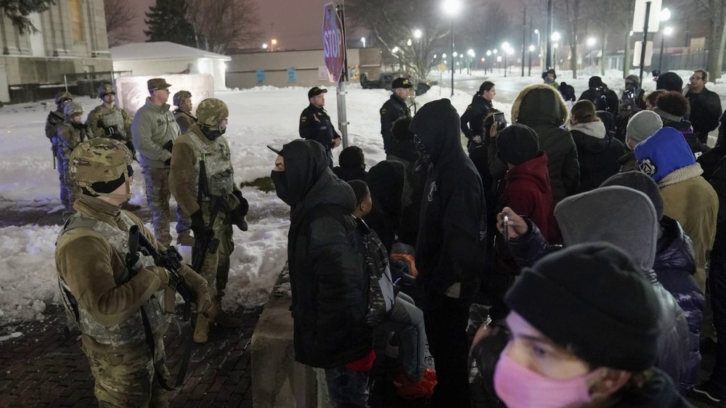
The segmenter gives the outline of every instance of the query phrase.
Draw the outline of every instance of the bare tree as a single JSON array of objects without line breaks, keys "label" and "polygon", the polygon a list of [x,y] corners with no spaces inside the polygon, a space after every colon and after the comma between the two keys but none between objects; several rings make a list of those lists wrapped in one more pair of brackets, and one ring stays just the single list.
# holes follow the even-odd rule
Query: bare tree
[{"label": "bare tree", "polygon": [[674,14],[685,20],[687,25],[696,25],[701,24],[705,25],[707,29],[706,40],[706,49],[708,53],[707,61],[705,70],[709,71],[709,80],[721,78],[723,67],[724,48],[726,48],[726,3],[722,0],[679,0],[675,4],[668,5],[678,11]]},{"label": "bare tree", "polygon": [[104,4],[106,25],[109,47],[114,47],[131,41],[131,29],[135,15],[134,11],[127,0],[104,0]]},{"label": "bare tree", "polygon": [[420,77],[424,79],[434,64],[430,56],[435,46],[446,44],[444,40],[450,38],[449,25],[447,19],[441,17],[439,2],[434,0],[349,0],[346,4],[346,16],[355,26],[367,28],[371,32],[386,51],[398,58],[400,64],[407,67]]},{"label": "bare tree", "polygon": [[261,35],[259,28],[259,20],[256,6],[253,0],[190,0],[188,4],[188,21],[192,24],[198,48],[222,54],[232,50],[243,48],[247,45],[259,39]]},{"label": "bare tree", "polygon": [[20,33],[33,32],[37,32],[37,28],[32,23],[28,17],[32,13],[40,13],[49,9],[49,7],[55,4],[55,0],[0,0],[0,9],[11,21],[14,26],[17,27]]},{"label": "bare tree", "polygon": [[597,31],[601,53],[601,75],[605,76],[605,60],[608,43],[612,33],[620,29],[626,29],[626,41],[628,41],[626,48],[626,60],[629,54],[629,28],[633,18],[629,18],[633,11],[634,7],[629,7],[633,0],[612,0],[610,1],[599,1],[586,4],[582,14],[585,20],[591,23]]},{"label": "bare tree", "polygon": [[577,50],[578,40],[578,29],[581,17],[580,12],[581,0],[561,0],[561,3],[564,3],[565,19],[567,23],[570,49],[571,53],[570,58],[570,67],[572,71],[573,78],[577,79],[577,58],[578,54]]}]

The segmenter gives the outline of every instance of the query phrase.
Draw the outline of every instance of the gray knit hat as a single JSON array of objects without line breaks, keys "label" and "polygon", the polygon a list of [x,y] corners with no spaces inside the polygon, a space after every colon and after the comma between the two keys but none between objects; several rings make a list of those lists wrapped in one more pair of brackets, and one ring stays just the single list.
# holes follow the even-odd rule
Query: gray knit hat
[{"label": "gray knit hat", "polygon": [[663,127],[663,122],[659,115],[652,111],[645,110],[639,112],[632,116],[627,125],[626,132],[626,140],[631,139],[638,143],[648,138]]}]

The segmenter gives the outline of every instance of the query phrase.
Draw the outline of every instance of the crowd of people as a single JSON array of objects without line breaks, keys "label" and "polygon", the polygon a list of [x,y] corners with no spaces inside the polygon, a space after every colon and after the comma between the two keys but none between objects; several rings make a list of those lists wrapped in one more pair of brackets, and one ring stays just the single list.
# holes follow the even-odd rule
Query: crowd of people
[{"label": "crowd of people", "polygon": [[[695,70],[686,91],[673,72],[659,76],[657,91],[645,94],[635,77],[628,77],[621,99],[595,76],[577,102],[571,85],[556,82],[554,70],[545,76],[545,83],[524,87],[512,105],[510,125],[493,106],[497,85],[485,81],[461,117],[447,98],[427,103],[413,116],[407,104],[411,83],[405,77],[394,80],[390,98],[380,109],[382,141],[387,158],[368,169],[362,148],[353,145],[341,150],[335,167],[334,152],[342,140],[325,109],[325,88],[313,87],[299,121],[299,139],[269,148],[277,154],[270,176],[278,197],[291,208],[287,252],[291,289],[295,360],[324,370],[328,393],[334,407],[368,407],[369,375],[381,351],[398,362],[392,385],[401,398],[430,399],[433,407],[470,407],[470,367],[475,361],[486,392],[509,407],[688,407],[687,395],[717,406],[726,398],[726,344],[706,340],[700,329],[710,306],[716,333],[726,333],[726,209],[718,203],[726,197],[726,115],[705,85],[708,73]],[[45,130],[58,160],[67,221],[58,238],[56,263],[65,306],[82,331],[83,346],[96,380],[95,393],[101,403],[116,406],[165,406],[166,379],[163,340],[175,292],[186,286],[195,305],[194,342],[208,342],[210,323],[233,328],[241,323],[221,309],[232,247],[232,225],[246,232],[247,202],[234,182],[229,145],[224,135],[229,113],[224,101],[203,99],[192,117],[191,93],[182,90],[174,96],[175,112],[169,110],[169,85],[162,77],[148,81],[149,99],[132,119],[113,104],[113,87],[105,84],[98,92],[104,103],[82,124],[82,111],[69,94],[59,94]],[[153,235],[131,212],[121,210],[129,198],[133,171],[131,163],[138,153],[153,216]],[[169,198],[176,198],[178,244],[193,247],[192,268],[168,260],[181,258],[171,246]],[[702,342],[715,348],[716,364],[708,381],[699,382]],[[130,237],[136,228],[154,250],[135,254]],[[472,304],[487,312],[486,322],[477,330],[469,325]],[[722,124],[716,147],[707,147],[707,135]],[[427,346],[435,366],[426,366]],[[373,347],[381,338],[386,348]]]}]

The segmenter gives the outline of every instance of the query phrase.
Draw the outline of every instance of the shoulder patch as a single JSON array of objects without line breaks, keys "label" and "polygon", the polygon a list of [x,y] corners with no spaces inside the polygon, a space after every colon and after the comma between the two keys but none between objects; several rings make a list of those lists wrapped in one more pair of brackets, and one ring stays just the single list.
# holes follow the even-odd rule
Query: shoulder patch
[{"label": "shoulder patch", "polygon": [[304,114],[303,117],[302,115],[300,121],[304,123],[306,122],[307,118]]},{"label": "shoulder patch", "polygon": [[471,103],[469,106],[468,104],[467,110],[469,110],[473,108],[473,106]]},{"label": "shoulder patch", "polygon": [[381,108],[380,110],[380,114],[382,115],[386,114],[387,110],[386,112],[386,108]]}]

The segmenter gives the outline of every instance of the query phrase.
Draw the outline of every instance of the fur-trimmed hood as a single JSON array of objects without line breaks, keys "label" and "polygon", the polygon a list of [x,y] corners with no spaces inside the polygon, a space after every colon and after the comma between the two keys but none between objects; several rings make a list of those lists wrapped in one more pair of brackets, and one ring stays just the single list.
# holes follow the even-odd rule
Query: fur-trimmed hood
[{"label": "fur-trimmed hood", "polygon": [[549,85],[545,84],[534,84],[523,89],[516,98],[512,107],[511,115],[512,123],[520,123],[525,124],[531,127],[546,124],[554,125],[559,127],[565,123],[568,113],[565,102],[558,91]]}]

